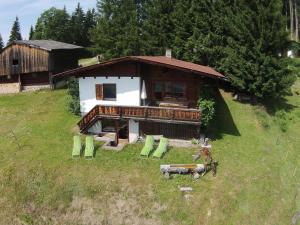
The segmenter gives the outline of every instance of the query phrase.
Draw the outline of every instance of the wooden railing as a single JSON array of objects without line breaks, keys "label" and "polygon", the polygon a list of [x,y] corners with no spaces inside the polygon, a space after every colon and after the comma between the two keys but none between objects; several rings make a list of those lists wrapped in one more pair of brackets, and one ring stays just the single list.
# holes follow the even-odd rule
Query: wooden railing
[{"label": "wooden railing", "polygon": [[97,118],[128,119],[147,120],[152,121],[156,121],[167,122],[165,121],[176,123],[185,123],[200,124],[201,115],[201,111],[196,109],[167,108],[163,107],[157,107],[135,106],[121,106],[101,105],[97,105],[91,110],[79,121],[78,125],[81,131],[88,128],[88,126],[91,126]]}]

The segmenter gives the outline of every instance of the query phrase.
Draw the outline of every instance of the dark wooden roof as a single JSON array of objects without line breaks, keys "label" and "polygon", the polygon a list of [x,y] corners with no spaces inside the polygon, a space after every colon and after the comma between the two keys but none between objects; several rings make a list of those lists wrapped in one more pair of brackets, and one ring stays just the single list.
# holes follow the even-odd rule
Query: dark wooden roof
[{"label": "dark wooden roof", "polygon": [[81,76],[80,72],[88,72],[88,71],[114,64],[121,62],[142,62],[148,64],[158,65],[174,69],[182,70],[183,71],[202,75],[214,78],[225,79],[225,76],[210,67],[197,64],[163,56],[128,56],[126,57],[118,58],[103,62],[98,64],[66,71],[62,73],[55,75],[55,77]]},{"label": "dark wooden roof", "polygon": [[20,41],[14,41],[7,46],[7,47],[14,44],[28,45],[28,46],[41,49],[48,51],[61,50],[69,50],[78,49],[82,49],[83,47],[71,44],[61,42],[50,40],[22,40]]}]

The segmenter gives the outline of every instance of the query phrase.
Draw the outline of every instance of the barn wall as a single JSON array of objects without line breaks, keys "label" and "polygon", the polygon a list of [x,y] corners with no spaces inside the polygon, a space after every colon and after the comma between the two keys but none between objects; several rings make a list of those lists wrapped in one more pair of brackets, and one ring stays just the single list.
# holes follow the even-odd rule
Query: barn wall
[{"label": "barn wall", "polygon": [[42,85],[49,84],[49,73],[47,72],[37,72],[39,73],[35,73],[23,74],[21,76],[21,83],[23,86],[38,85]]},{"label": "barn wall", "polygon": [[57,50],[51,53],[50,54],[49,67],[49,71],[50,71],[54,74],[55,74],[72,69],[73,69],[78,67],[78,61],[80,57],[80,54],[81,52],[77,50]]},{"label": "barn wall", "polygon": [[[17,44],[13,44],[5,49],[0,55],[0,75],[9,75],[36,72],[48,71],[48,65],[49,55],[47,51],[41,49],[33,48],[29,46]],[[18,60],[18,66],[14,66],[13,63],[14,60]]]}]

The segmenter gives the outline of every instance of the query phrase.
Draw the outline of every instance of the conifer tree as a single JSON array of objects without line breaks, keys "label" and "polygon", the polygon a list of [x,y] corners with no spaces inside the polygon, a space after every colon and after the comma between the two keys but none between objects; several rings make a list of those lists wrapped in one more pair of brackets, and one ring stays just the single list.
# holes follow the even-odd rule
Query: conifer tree
[{"label": "conifer tree", "polygon": [[96,26],[97,22],[96,13],[94,8],[92,9],[88,9],[85,16],[84,27],[84,31],[86,36],[85,45],[82,46],[90,46],[91,44],[91,36],[90,38],[91,30]]},{"label": "conifer tree", "polygon": [[142,48],[141,45],[143,39],[140,35],[140,31],[141,27],[138,12],[138,8],[141,3],[140,1],[131,0],[125,1],[120,0],[114,1],[107,0],[97,1],[97,8],[99,15],[96,27],[91,31],[92,49],[96,54],[103,54],[105,58],[109,58],[118,57],[126,55],[138,55],[143,54],[141,51]]},{"label": "conifer tree", "polygon": [[144,5],[145,10],[146,18],[143,25],[143,35],[147,43],[147,49],[146,53],[152,55],[164,55],[167,48],[171,48],[174,38],[174,33],[175,29],[173,22],[171,18],[171,14],[173,13],[174,7],[176,0],[167,0],[163,1],[159,0],[153,0],[149,1],[146,1]]},{"label": "conifer tree", "polygon": [[20,30],[20,25],[18,17],[16,17],[16,19],[13,24],[11,32],[9,38],[8,43],[10,43],[17,40],[22,40],[22,38]]},{"label": "conifer tree", "polygon": [[29,36],[29,40],[33,40],[34,30],[33,26],[31,26],[30,29]]},{"label": "conifer tree", "polygon": [[260,98],[277,98],[286,95],[290,92],[291,85],[294,83],[295,77],[288,69],[287,59],[281,56],[288,45],[288,35],[285,28],[285,19],[282,13],[283,4],[281,0],[261,2],[250,2],[246,1],[239,1],[239,4],[232,5],[234,15],[233,23],[229,26],[229,30],[225,48],[224,47],[225,56],[220,62],[218,67],[227,75],[233,86],[252,94]]},{"label": "conifer tree", "polygon": [[171,15],[172,22],[175,29],[173,30],[174,37],[171,45],[172,53],[177,59],[187,59],[189,60],[193,57],[186,55],[186,51],[185,46],[188,41],[188,40],[192,35],[195,28],[194,26],[195,22],[195,14],[193,10],[192,5],[193,1],[191,0],[177,0],[175,6],[174,4],[174,9]]},{"label": "conifer tree", "polygon": [[91,28],[96,26],[96,13],[94,8],[92,9],[88,9],[86,13],[85,20],[85,27]]},{"label": "conifer tree", "polygon": [[0,53],[4,47],[3,39],[2,38],[1,33],[0,36]]},{"label": "conifer tree", "polygon": [[72,38],[72,42],[77,45],[86,46],[87,42],[87,35],[85,25],[85,15],[83,10],[79,2],[76,8],[71,17],[71,24],[70,24],[72,32],[71,33]]}]

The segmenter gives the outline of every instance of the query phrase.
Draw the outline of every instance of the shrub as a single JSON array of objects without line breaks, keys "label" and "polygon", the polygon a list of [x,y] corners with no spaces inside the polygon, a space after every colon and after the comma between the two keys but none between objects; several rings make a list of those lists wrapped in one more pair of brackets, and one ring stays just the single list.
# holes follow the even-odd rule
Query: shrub
[{"label": "shrub", "polygon": [[283,110],[279,110],[279,111],[275,113],[276,120],[275,118],[275,120],[277,124],[278,124],[280,129],[282,132],[286,132],[288,127],[288,121],[289,119],[286,112]]},{"label": "shrub", "polygon": [[198,106],[202,113],[201,120],[201,124],[203,128],[207,128],[212,119],[214,118],[215,114],[215,101],[213,95],[213,89],[212,89],[208,87],[204,87],[202,91],[201,92],[198,102]]},{"label": "shrub", "polygon": [[68,83],[68,92],[69,96],[67,102],[67,106],[69,111],[74,114],[76,115],[80,115],[80,108],[79,91],[79,87],[78,80],[70,80]]}]

